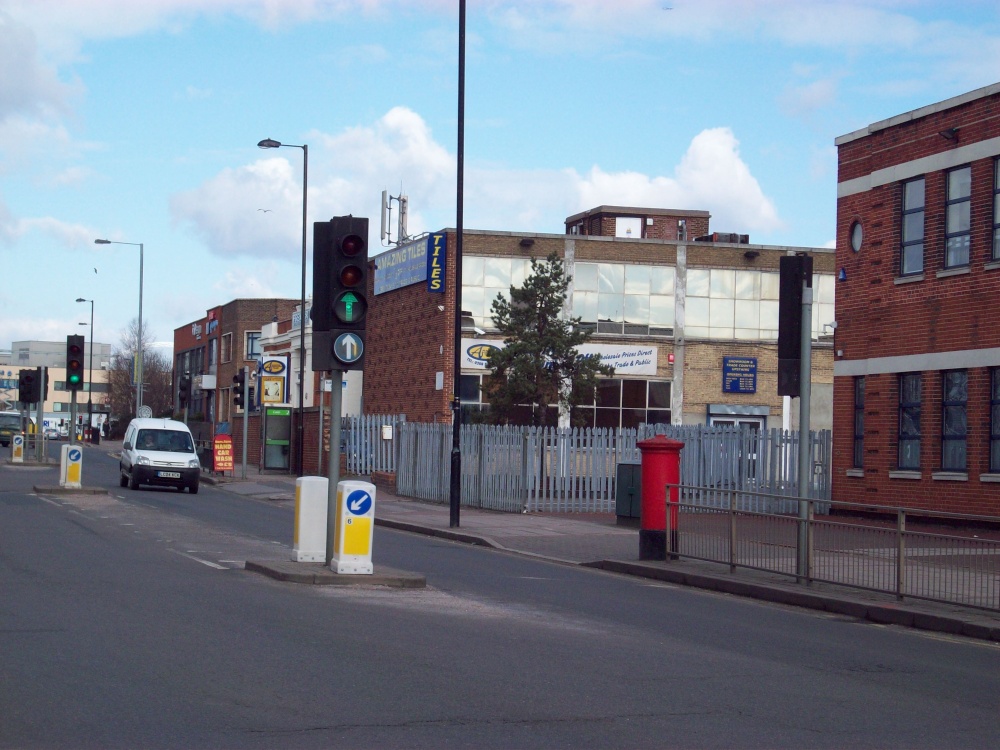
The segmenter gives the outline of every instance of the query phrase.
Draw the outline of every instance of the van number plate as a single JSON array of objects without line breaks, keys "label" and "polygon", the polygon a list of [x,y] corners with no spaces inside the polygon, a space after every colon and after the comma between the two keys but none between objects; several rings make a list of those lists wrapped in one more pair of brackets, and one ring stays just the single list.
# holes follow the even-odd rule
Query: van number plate
[{"label": "van number plate", "polygon": [[158,471],[157,474],[158,477],[163,478],[180,479],[180,472]]}]

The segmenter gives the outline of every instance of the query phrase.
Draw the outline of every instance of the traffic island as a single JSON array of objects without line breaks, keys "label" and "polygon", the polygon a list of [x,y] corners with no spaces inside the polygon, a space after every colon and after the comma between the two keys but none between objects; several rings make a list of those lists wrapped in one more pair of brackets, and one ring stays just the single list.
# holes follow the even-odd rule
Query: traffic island
[{"label": "traffic island", "polygon": [[37,494],[46,495],[77,495],[81,494],[88,495],[106,495],[110,492],[105,488],[72,487],[58,486],[39,486],[35,485],[32,490]]},{"label": "traffic island", "polygon": [[244,564],[247,571],[259,573],[280,581],[316,585],[365,586],[380,586],[396,588],[426,588],[426,577],[420,574],[395,569],[379,565],[374,567],[374,572],[370,574],[338,574],[322,563],[306,563],[290,561],[248,561]]}]

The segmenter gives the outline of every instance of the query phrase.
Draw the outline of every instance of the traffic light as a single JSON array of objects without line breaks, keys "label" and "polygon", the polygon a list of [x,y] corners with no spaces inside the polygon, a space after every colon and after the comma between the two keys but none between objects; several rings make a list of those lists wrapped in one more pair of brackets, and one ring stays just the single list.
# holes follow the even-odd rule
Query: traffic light
[{"label": "traffic light", "polygon": [[245,384],[246,380],[245,371],[242,367],[233,377],[234,403],[235,407],[244,408],[245,404],[244,398],[245,392]]},{"label": "traffic light", "polygon": [[804,254],[780,257],[779,300],[778,367],[778,395],[796,397],[800,396],[801,388],[800,378],[802,325],[811,326],[811,321],[802,321],[802,307],[803,281],[808,287],[812,287],[813,265],[812,257]]},{"label": "traffic light", "polygon": [[40,400],[41,386],[40,369],[23,369],[19,372],[18,391],[18,401],[27,404],[32,404],[36,403]]},{"label": "traffic light", "polygon": [[84,375],[83,355],[84,351],[84,335],[68,335],[66,349],[66,390],[71,391],[79,391],[83,389]]},{"label": "traffic light", "polygon": [[189,375],[186,373],[180,377],[178,391],[179,402],[182,406],[186,405],[190,397],[191,379]]},{"label": "traffic light", "polygon": [[344,216],[314,224],[313,309],[312,316],[314,369],[321,371],[330,370],[363,370],[366,313],[368,306],[368,218]]}]

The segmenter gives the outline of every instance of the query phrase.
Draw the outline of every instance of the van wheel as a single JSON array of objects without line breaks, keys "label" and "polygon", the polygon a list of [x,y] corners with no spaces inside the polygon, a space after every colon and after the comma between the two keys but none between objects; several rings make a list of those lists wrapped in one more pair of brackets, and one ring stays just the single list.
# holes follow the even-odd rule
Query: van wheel
[{"label": "van wheel", "polygon": [[188,490],[189,494],[197,494],[199,490],[199,486],[198,481],[188,486]]},{"label": "van wheel", "polygon": [[120,474],[119,479],[120,487],[126,487],[128,484],[128,479],[120,465]]},{"label": "van wheel", "polygon": [[133,469],[133,472],[129,474],[128,481],[128,487],[133,490],[139,490],[139,483],[136,478]]}]

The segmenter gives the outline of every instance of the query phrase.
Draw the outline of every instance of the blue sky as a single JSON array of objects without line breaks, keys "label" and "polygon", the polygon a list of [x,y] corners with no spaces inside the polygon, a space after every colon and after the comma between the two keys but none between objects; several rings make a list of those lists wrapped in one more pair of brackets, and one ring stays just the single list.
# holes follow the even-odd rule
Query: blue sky
[{"label": "blue sky", "polygon": [[[156,341],[171,342],[173,329],[236,297],[300,295],[302,149],[258,150],[262,138],[309,146],[309,239],[312,222],[347,213],[372,217],[371,246],[377,248],[381,190],[408,195],[411,233],[455,226],[458,0],[0,0],[0,349],[19,339],[61,340],[89,320],[89,307],[75,298],[95,299],[95,339],[115,345],[138,309],[138,248],[92,243],[99,238],[144,244],[144,322]],[[885,118],[1000,81],[1000,4],[991,2],[710,0],[467,0],[465,227],[474,229],[561,232],[565,216],[602,204],[709,210],[714,230],[747,233],[755,243],[831,247],[835,236],[836,137]]]}]

